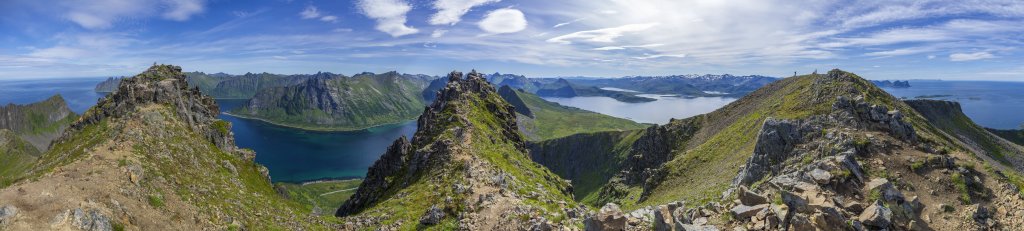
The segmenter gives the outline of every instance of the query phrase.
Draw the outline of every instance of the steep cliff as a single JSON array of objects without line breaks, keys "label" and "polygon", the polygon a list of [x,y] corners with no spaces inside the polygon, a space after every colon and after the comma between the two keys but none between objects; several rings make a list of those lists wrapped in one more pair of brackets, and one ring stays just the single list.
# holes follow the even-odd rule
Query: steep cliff
[{"label": "steep cliff", "polygon": [[263,89],[244,106],[231,111],[231,114],[243,117],[255,118],[282,125],[314,130],[357,130],[385,124],[397,123],[409,120],[417,116],[425,105],[420,92],[427,85],[427,80],[416,76],[399,74],[394,71],[382,74],[365,73],[350,77],[322,73],[298,85],[293,86]]},{"label": "steep cliff", "polygon": [[41,151],[46,151],[51,141],[57,138],[63,131],[66,127],[77,119],[78,115],[71,111],[63,98],[59,95],[55,95],[45,100],[25,105],[8,104],[7,106],[0,106],[0,129],[7,129],[12,131],[22,139],[30,143],[37,149]]},{"label": "steep cliff", "polygon": [[117,89],[122,77],[110,77],[105,80],[99,83],[94,87],[94,91],[97,92],[104,93],[108,93],[112,92]]},{"label": "steep cliff", "polygon": [[235,147],[229,123],[216,119],[218,108],[213,99],[188,85],[179,66],[155,65],[142,73],[123,80],[118,89],[91,108],[42,154],[29,172],[28,178],[0,190],[0,205],[7,215],[0,229],[23,230],[160,230],[168,228],[190,230],[287,229],[326,229],[324,221],[312,216],[298,204],[281,198],[272,188],[265,168],[253,162],[254,152]]},{"label": "steep cliff", "polygon": [[525,140],[516,127],[516,112],[479,73],[472,72],[465,76],[458,72],[449,74],[447,86],[438,93],[437,98],[419,117],[417,133],[410,139],[397,139],[371,168],[359,189],[338,211],[338,216],[344,216],[351,228],[366,229],[425,229],[514,230],[579,224],[579,209],[571,198],[571,188],[564,180],[530,160],[526,152]]}]

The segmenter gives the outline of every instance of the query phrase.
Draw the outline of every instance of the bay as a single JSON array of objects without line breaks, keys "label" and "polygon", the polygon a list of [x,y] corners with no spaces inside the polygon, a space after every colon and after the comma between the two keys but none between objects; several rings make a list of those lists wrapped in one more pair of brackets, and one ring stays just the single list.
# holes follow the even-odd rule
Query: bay
[{"label": "bay", "polygon": [[736,98],[722,97],[681,97],[670,95],[638,94],[639,96],[657,99],[656,101],[635,103],[622,102],[609,97],[597,96],[573,97],[569,98],[551,97],[543,97],[543,99],[560,104],[579,108],[621,118],[629,119],[638,122],[643,123],[666,124],[671,118],[680,119],[710,112],[736,100]]},{"label": "bay", "polygon": [[930,99],[956,101],[960,103],[964,113],[981,126],[1000,129],[1019,129],[1024,122],[1024,82],[969,81],[910,80],[910,88],[882,88],[896,97],[907,99]]}]

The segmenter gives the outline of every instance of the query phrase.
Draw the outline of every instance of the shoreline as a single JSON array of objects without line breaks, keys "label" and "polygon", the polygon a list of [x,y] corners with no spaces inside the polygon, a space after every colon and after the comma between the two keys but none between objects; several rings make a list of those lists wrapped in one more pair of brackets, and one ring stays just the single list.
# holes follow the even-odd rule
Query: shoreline
[{"label": "shoreline", "polygon": [[392,126],[407,123],[412,121],[416,121],[419,116],[409,119],[405,120],[401,122],[384,124],[355,129],[339,128],[312,128],[302,127],[291,125],[283,124],[265,119],[261,118],[246,116],[238,115],[227,112],[220,112],[222,114],[242,119],[254,120],[266,123],[277,126],[294,129],[302,130],[306,131],[323,132],[354,132],[367,131],[371,129],[388,126]]}]

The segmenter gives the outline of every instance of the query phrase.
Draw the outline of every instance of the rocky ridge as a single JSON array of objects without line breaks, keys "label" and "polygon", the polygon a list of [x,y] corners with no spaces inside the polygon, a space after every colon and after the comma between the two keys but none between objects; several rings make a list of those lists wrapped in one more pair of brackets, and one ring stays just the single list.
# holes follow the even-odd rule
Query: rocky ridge
[{"label": "rocky ridge", "polygon": [[254,152],[234,147],[229,123],[216,119],[218,111],[215,100],[188,86],[179,66],[155,65],[143,73],[123,80],[118,89],[91,108],[58,139],[33,167],[29,178],[0,189],[0,229],[23,230],[157,230],[169,227],[187,230],[308,229],[328,229],[331,224],[311,215],[299,205],[283,198],[273,190],[265,168],[253,162]]},{"label": "rocky ridge", "polygon": [[526,144],[516,125],[516,116],[513,107],[499,97],[496,89],[485,81],[482,75],[474,71],[464,76],[458,72],[449,73],[447,85],[437,93],[436,100],[424,110],[419,119],[417,132],[411,139],[401,138],[395,141],[388,150],[370,169],[365,180],[354,195],[336,213],[347,221],[346,227],[356,229],[371,227],[384,230],[423,228],[483,230],[506,229],[534,229],[549,230],[556,227],[570,227],[578,223],[583,210],[571,198],[572,190],[568,183],[530,160],[526,152]]},{"label": "rocky ridge", "polygon": [[[600,210],[587,216],[586,226],[588,230],[683,230],[1011,230],[1024,222],[1019,216],[1024,213],[1015,207],[1024,203],[1019,187],[1019,173],[995,161],[986,161],[988,153],[975,151],[963,144],[972,139],[936,125],[958,117],[930,118],[930,112],[921,112],[930,120],[924,124],[920,119],[921,104],[908,102],[914,109],[895,101],[895,111],[886,106],[869,102],[860,94],[836,97],[827,113],[792,119],[766,119],[762,124],[752,153],[721,200],[692,204],[681,201],[648,206],[625,213],[616,204],[607,204]],[[846,79],[843,73],[832,71],[824,81]],[[958,136],[965,142],[948,142]],[[885,98],[874,97],[874,102],[885,102]],[[938,107],[930,110],[943,111],[948,107]]]}]

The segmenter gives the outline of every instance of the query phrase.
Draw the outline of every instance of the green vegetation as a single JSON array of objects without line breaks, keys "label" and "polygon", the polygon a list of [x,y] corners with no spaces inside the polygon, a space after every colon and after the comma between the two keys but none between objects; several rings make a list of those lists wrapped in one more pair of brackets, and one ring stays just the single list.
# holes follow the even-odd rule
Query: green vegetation
[{"label": "green vegetation", "polygon": [[339,76],[310,78],[300,85],[262,89],[250,100],[247,106],[237,108],[229,113],[240,117],[257,119],[285,126],[311,130],[359,130],[381,125],[399,123],[413,119],[421,113],[425,103],[421,95],[421,91],[427,82],[423,79],[390,72],[381,75],[363,74],[352,77]]},{"label": "green vegetation", "polygon": [[[550,102],[532,94],[516,90],[512,90],[519,99],[528,107],[533,116],[521,115],[517,116],[520,129],[529,140],[533,141],[564,137],[572,134],[608,131],[620,131],[641,129],[651,125],[640,124],[626,119],[618,118]],[[513,96],[502,96],[511,102],[508,98]]]},{"label": "green vegetation", "polygon": [[5,129],[0,129],[0,164],[0,189],[7,186],[22,178],[31,168],[40,155],[39,151],[29,143],[23,140],[12,131]]},{"label": "green vegetation", "polygon": [[985,128],[989,131],[996,135],[1014,143],[1020,145],[1024,145],[1024,128],[1020,129],[1008,130]]},{"label": "green vegetation", "polygon": [[157,194],[150,194],[152,195],[148,195],[147,200],[148,198],[148,203],[152,206],[156,208],[159,208],[164,206],[164,201],[161,195]]},{"label": "green vegetation", "polygon": [[[536,195],[520,197],[520,203],[549,211],[540,215],[552,221],[562,214],[559,203],[551,203],[565,200],[567,207],[576,206],[570,195],[562,194],[570,186],[549,170],[532,161],[520,147],[522,139],[516,130],[508,130],[512,118],[494,112],[495,108],[502,111],[508,104],[496,94],[484,94],[468,90],[454,95],[442,104],[438,102],[431,106],[440,106],[430,111],[430,126],[420,126],[411,148],[417,150],[434,145],[438,142],[462,142],[463,148],[441,151],[451,156],[443,161],[422,166],[415,172],[409,172],[408,166],[388,177],[390,186],[379,202],[362,211],[358,215],[384,218],[383,225],[393,224],[398,221],[403,221],[399,230],[425,229],[430,230],[445,230],[457,222],[455,217],[448,216],[436,226],[422,226],[416,221],[429,207],[437,205],[449,214],[454,214],[471,209],[466,206],[468,200],[477,200],[457,191],[453,185],[467,185],[470,179],[464,176],[470,164],[490,169],[507,176],[507,189],[517,195]],[[470,77],[459,87],[468,88],[472,85],[487,85],[483,80]],[[411,181],[406,185],[393,185],[406,180]]]},{"label": "green vegetation", "polygon": [[363,180],[357,179],[351,180],[337,180],[318,182],[313,182],[300,184],[279,182],[275,183],[275,187],[281,189],[287,193],[287,197],[303,205],[308,209],[315,211],[319,209],[320,214],[329,216],[333,216],[335,210],[343,204],[355,191]]},{"label": "green vegetation", "polygon": [[971,204],[971,198],[969,189],[966,180],[962,174],[958,173],[954,173],[951,175],[951,179],[953,182],[954,186],[957,190],[959,194],[958,198],[962,204]]}]

